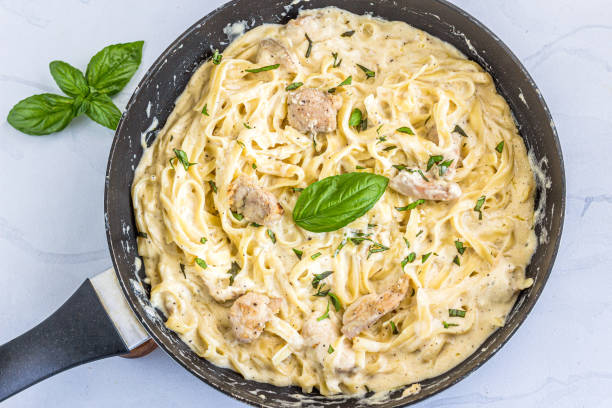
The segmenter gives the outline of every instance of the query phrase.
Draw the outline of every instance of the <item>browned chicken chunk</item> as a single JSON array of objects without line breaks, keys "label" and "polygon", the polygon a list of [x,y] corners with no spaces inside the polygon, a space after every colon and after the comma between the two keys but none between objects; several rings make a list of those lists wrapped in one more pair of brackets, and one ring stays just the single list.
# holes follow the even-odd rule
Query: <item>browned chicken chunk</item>
[{"label": "browned chicken chunk", "polygon": [[404,275],[398,282],[385,291],[380,294],[369,294],[360,297],[347,308],[343,316],[343,324],[342,331],[348,339],[352,339],[360,333],[378,321],[381,317],[397,308],[408,292],[409,284],[409,279]]},{"label": "browned chicken chunk", "polygon": [[230,186],[228,190],[230,207],[232,211],[241,214],[249,221],[261,224],[265,224],[277,220],[283,213],[283,209],[274,195],[253,183],[245,177],[238,177]]},{"label": "browned chicken chunk", "polygon": [[389,186],[394,190],[401,194],[415,198],[422,199],[440,201],[446,201],[453,200],[459,197],[462,193],[461,189],[457,183],[445,180],[429,178],[427,182],[418,172],[400,171],[396,176],[391,179]]},{"label": "browned chicken chunk", "polygon": [[335,130],[337,126],[336,115],[342,104],[341,98],[337,96],[321,90],[312,88],[304,88],[290,94],[288,101],[288,121],[291,126],[301,132],[308,133],[329,132]]},{"label": "browned chicken chunk", "polygon": [[280,68],[292,73],[296,73],[298,70],[298,65],[293,57],[289,52],[286,47],[276,40],[269,38],[267,38],[260,41],[257,56],[257,62],[261,64],[267,65],[280,64]]},{"label": "browned chicken chunk", "polygon": [[275,314],[279,312],[282,301],[280,298],[270,298],[266,295],[249,292],[236,300],[230,309],[229,316],[229,320],[234,334],[238,342],[245,343],[250,343],[259,337],[263,331],[267,322],[272,319]]}]

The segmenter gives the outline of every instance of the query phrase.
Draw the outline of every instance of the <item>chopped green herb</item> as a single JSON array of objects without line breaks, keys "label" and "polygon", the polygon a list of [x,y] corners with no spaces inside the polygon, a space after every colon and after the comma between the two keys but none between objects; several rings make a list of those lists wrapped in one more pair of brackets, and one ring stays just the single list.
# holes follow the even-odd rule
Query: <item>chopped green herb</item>
[{"label": "chopped green herb", "polygon": [[432,168],[434,164],[440,163],[443,159],[443,156],[439,155],[430,156],[430,157],[428,161],[426,171],[428,171]]},{"label": "chopped green herb", "polygon": [[245,144],[242,141],[238,140],[235,142],[244,149],[245,148]]},{"label": "chopped green herb", "polygon": [[459,266],[460,266],[460,260],[458,255],[455,255],[454,260],[453,258],[453,263],[454,263]]},{"label": "chopped green herb", "polygon": [[372,254],[389,250],[389,247],[387,247],[379,243],[374,242],[368,249],[368,254],[367,258],[369,258]]},{"label": "chopped green herb", "polygon": [[453,130],[453,132],[459,133],[460,135],[464,137],[468,137],[468,136],[464,130],[458,125],[457,124]]},{"label": "chopped green herb", "polygon": [[387,140],[387,136],[381,136],[376,139],[378,140],[376,144],[382,143],[383,142]]},{"label": "chopped green herb", "polygon": [[317,293],[314,294],[314,296],[319,297],[326,297],[330,291],[332,289],[330,288],[325,289],[326,284],[321,284],[317,289]]},{"label": "chopped green herb", "polygon": [[423,232],[423,230],[421,230],[414,236],[416,237],[420,236]]},{"label": "chopped green herb", "polygon": [[248,129],[252,129],[252,128],[248,123],[244,122],[243,121],[243,126]]},{"label": "chopped green herb", "polygon": [[464,318],[466,314],[466,311],[461,309],[448,309],[449,315],[451,317],[459,317]]},{"label": "chopped green herb", "polygon": [[333,66],[335,68],[340,66],[342,59],[338,60],[338,53],[334,52],[332,52],[332,55],[334,59],[332,67]]},{"label": "chopped green herb", "polygon": [[305,35],[305,36],[308,42],[308,47],[305,56],[307,58],[309,58],[311,54],[312,49],[312,45],[313,43],[311,39],[310,38],[306,32]]},{"label": "chopped green herb", "polygon": [[328,294],[335,309],[338,313],[342,308],[342,305],[339,299],[335,293],[329,292]]},{"label": "chopped green herb", "polygon": [[334,253],[333,257],[336,257],[340,251],[346,244],[347,240],[345,239],[344,238],[338,246]]},{"label": "chopped green herb", "polygon": [[341,34],[341,37],[351,37],[355,32],[355,30],[349,30],[351,31],[347,31]]},{"label": "chopped green herb", "polygon": [[362,65],[358,64],[356,64],[365,74],[366,75],[366,79],[369,78],[375,77],[375,72],[369,69]]},{"label": "chopped green herb", "polygon": [[240,271],[240,266],[237,262],[233,261],[231,265],[231,267],[228,271],[228,274],[230,274],[230,278],[229,283],[230,286],[233,285],[235,277]]},{"label": "chopped green herb", "polygon": [[457,240],[456,239],[455,244],[456,248],[459,254],[463,255],[463,252],[464,254],[466,248],[461,241]]},{"label": "chopped green herb", "polygon": [[276,243],[276,238],[275,234],[272,230],[268,229],[267,230],[267,234],[271,240],[273,242],[271,243]]},{"label": "chopped green herb", "polygon": [[332,354],[335,350],[334,349],[331,345],[329,345],[328,350],[328,354]]},{"label": "chopped green herb", "polygon": [[257,169],[257,167],[256,163],[252,163],[252,167],[253,169]]},{"label": "chopped green herb", "polygon": [[370,228],[374,228],[378,225],[376,224],[368,224],[367,227]]},{"label": "chopped green herb", "polygon": [[320,282],[329,276],[334,272],[332,271],[326,271],[319,274],[315,274],[313,279],[312,282],[312,286],[313,288],[317,288],[318,287]]},{"label": "chopped green herb", "polygon": [[302,86],[304,84],[301,82],[294,82],[290,84],[284,89],[287,91],[291,91],[296,89]]},{"label": "chopped green herb", "polygon": [[323,254],[320,252],[318,252],[316,253],[312,255],[311,254],[311,259],[314,260]]},{"label": "chopped green herb", "polygon": [[300,261],[302,259],[303,251],[293,248],[292,249],[293,251]]},{"label": "chopped green herb", "polygon": [[208,184],[209,184],[211,188],[214,193],[217,193],[217,188],[216,183],[212,180],[208,180]]},{"label": "chopped green herb", "polygon": [[501,141],[495,148],[496,151],[500,153],[502,153],[504,146],[504,141]]},{"label": "chopped green herb", "polygon": [[173,150],[176,156],[176,158],[181,162],[186,172],[190,166],[197,164],[198,163],[190,163],[188,159],[187,155],[183,150],[175,149],[177,148],[173,149]]},{"label": "chopped green herb", "polygon": [[351,112],[351,114],[349,120],[349,126],[356,127],[360,125],[362,121],[362,113],[360,109],[356,108]]},{"label": "chopped green herb", "polygon": [[244,216],[241,214],[231,211],[232,214],[235,219],[239,221],[243,220]]},{"label": "chopped green herb", "polygon": [[172,158],[170,158],[169,161],[170,165],[173,170],[176,170],[174,164],[173,165],[173,160],[176,160],[176,157]]},{"label": "chopped green herb", "polygon": [[357,233],[355,237],[350,237],[349,239],[354,245],[358,245],[365,241],[367,241],[374,242],[368,237],[372,235],[371,233],[365,234],[367,233]]},{"label": "chopped green herb", "polygon": [[432,252],[428,252],[430,253],[427,253],[423,255],[422,256],[422,263],[425,263],[430,256],[431,256]]},{"label": "chopped green herb", "polygon": [[203,237],[200,239],[200,243],[203,244],[205,244],[207,242],[207,238]]},{"label": "chopped green herb", "polygon": [[185,265],[181,263],[180,264],[179,263],[180,269],[183,274],[186,280]]},{"label": "chopped green herb", "polygon": [[427,182],[429,182],[429,180],[424,174],[422,171],[423,170],[418,169],[417,171],[423,179]]},{"label": "chopped green herb", "polygon": [[147,239],[148,238],[148,234],[145,232],[139,232],[141,231],[137,232],[137,236],[143,238]]},{"label": "chopped green herb", "polygon": [[203,259],[196,257],[195,260],[196,264],[202,268],[203,269],[207,269],[207,265],[205,261]]},{"label": "chopped green herb", "polygon": [[207,104],[205,104],[202,111],[202,114],[206,116],[209,116],[209,113],[207,111]]},{"label": "chopped green herb", "polygon": [[414,252],[412,252],[408,254],[408,255],[402,262],[402,268],[404,268],[407,263],[412,263],[416,258],[416,253]]},{"label": "chopped green herb", "polygon": [[479,220],[483,219],[482,218],[482,206],[484,205],[486,198],[487,197],[483,195],[478,199],[474,208],[474,212],[475,211],[479,213]]},{"label": "chopped green herb", "polygon": [[392,333],[397,335],[398,333],[399,335],[399,332],[394,322],[392,321],[390,321],[390,325],[392,330]]},{"label": "chopped green herb", "polygon": [[301,192],[305,189],[303,188],[301,188],[293,187],[291,188],[293,192]]},{"label": "chopped green herb", "polygon": [[329,93],[334,93],[338,87],[339,87],[352,84],[352,76],[348,76],[347,78],[340,83],[335,87],[328,90]]},{"label": "chopped green herb", "polygon": [[397,129],[396,130],[396,131],[407,134],[411,135],[415,135],[414,134],[413,130],[409,127],[407,127],[403,126],[405,127],[401,127]]},{"label": "chopped green herb", "polygon": [[317,317],[317,321],[321,321],[327,318],[329,318],[329,301],[328,301],[326,310],[324,314],[318,318]]},{"label": "chopped green herb", "polygon": [[280,64],[273,64],[275,65],[270,65],[262,67],[251,69],[247,69],[244,71],[251,73],[256,73],[273,70],[279,68],[280,66]]},{"label": "chopped green herb", "polygon": [[392,167],[393,167],[400,171],[404,170],[408,167],[404,165],[392,165]]},{"label": "chopped green herb", "polygon": [[419,199],[411,203],[406,206],[402,207],[396,207],[394,208],[398,211],[414,210],[417,206],[425,203],[425,200],[423,199]]},{"label": "chopped green herb", "polygon": [[366,167],[361,166],[357,165],[359,166],[355,166],[357,167],[355,168],[359,170],[366,169]]},{"label": "chopped green herb", "polygon": [[393,145],[386,147],[382,150],[386,151],[390,151],[396,149],[397,147],[396,145]]},{"label": "chopped green herb", "polygon": [[219,65],[223,57],[216,48],[213,54],[212,59],[213,64],[218,65]]},{"label": "chopped green herb", "polygon": [[256,227],[257,228],[262,226],[263,225],[253,222],[252,223],[251,221],[250,226]]},{"label": "chopped green herb", "polygon": [[458,324],[454,323],[448,323],[445,321],[442,322],[445,329],[450,328],[448,327],[459,326]]}]

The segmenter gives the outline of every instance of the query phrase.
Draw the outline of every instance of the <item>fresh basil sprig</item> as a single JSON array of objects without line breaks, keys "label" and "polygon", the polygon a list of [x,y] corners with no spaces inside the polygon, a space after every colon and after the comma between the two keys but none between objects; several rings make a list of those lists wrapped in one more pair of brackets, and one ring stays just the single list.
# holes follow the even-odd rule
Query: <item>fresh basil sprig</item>
[{"label": "fresh basil sprig", "polygon": [[373,207],[383,194],[389,181],[386,177],[370,173],[353,172],[324,178],[310,185],[300,194],[293,211],[293,219],[300,227],[313,232],[327,232],[336,230],[341,228],[363,215]]},{"label": "fresh basil sprig", "polygon": [[18,130],[29,135],[45,135],[63,130],[74,118],[84,113],[92,120],[115,131],[121,117],[121,112],[114,104],[110,98],[124,88],[139,67],[142,56],[143,41],[129,43],[115,44],[104,48],[92,57],[84,74],[78,69],[63,61],[54,61],[49,64],[51,74],[58,86],[67,96],[46,93],[31,96],[17,103],[8,114],[7,121]]}]

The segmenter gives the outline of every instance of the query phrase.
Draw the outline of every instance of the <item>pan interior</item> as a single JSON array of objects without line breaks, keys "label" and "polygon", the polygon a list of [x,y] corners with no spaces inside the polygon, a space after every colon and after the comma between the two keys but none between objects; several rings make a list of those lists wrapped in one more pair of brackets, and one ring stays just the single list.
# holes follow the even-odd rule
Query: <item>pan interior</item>
[{"label": "pan interior", "polygon": [[222,50],[232,39],[232,25],[237,22],[250,28],[265,23],[285,23],[296,16],[300,9],[336,6],[358,14],[369,13],[390,20],[402,20],[452,44],[490,73],[494,79],[499,93],[507,100],[515,117],[519,130],[534,161],[540,168],[536,205],[544,213],[535,230],[541,241],[527,270],[527,276],[534,278],[534,285],[521,293],[504,326],[487,339],[480,349],[444,375],[421,382],[421,391],[414,395],[403,395],[404,389],[393,391],[381,399],[376,397],[376,406],[393,407],[419,401],[440,391],[459,381],[489,359],[510,337],[526,317],[543,289],[553,264],[560,239],[565,203],[565,182],[561,152],[554,125],[544,101],[532,80],[520,63],[501,41],[470,16],[446,2],[429,0],[411,0],[400,3],[390,0],[383,0],[373,3],[368,0],[314,0],[295,4],[290,0],[272,2],[265,0],[235,0],[210,13],[182,34],[158,59],[146,74],[129,102],[116,134],[109,157],[105,197],[105,212],[108,241],[116,272],[128,300],[141,322],[160,346],[182,365],[202,380],[231,396],[256,406],[300,405],[304,403],[325,406],[370,406],[374,399],[356,399],[349,396],[325,397],[318,394],[305,395],[296,387],[282,388],[246,380],[234,371],[217,367],[193,353],[174,333],[164,327],[162,315],[152,307],[148,299],[149,286],[143,282],[144,274],[138,258],[131,198],[131,185],[135,169],[143,152],[142,143],[150,145],[173,109],[175,101],[198,66],[210,57],[215,48]]}]

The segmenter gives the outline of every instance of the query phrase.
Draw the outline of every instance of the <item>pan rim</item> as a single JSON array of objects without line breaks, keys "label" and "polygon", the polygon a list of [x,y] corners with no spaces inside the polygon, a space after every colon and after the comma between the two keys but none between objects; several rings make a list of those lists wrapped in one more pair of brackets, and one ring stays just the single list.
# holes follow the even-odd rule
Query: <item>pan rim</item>
[{"label": "pan rim", "polygon": [[[561,183],[559,187],[561,192],[558,212],[559,226],[557,230],[549,232],[555,235],[546,245],[551,249],[550,261],[544,270],[538,271],[538,279],[542,284],[521,306],[521,313],[506,322],[507,332],[503,334],[494,349],[488,350],[479,355],[478,360],[467,362],[476,352],[464,360],[467,364],[464,373],[454,373],[459,364],[437,377],[449,377],[438,382],[435,388],[421,391],[416,399],[407,403],[408,405],[422,401],[445,390],[461,381],[474,372],[493,357],[510,339],[527,319],[543,291],[554,266],[560,244],[565,218],[566,196],[566,181],[564,161],[558,134],[550,111],[534,80],[521,62],[505,43],[483,24],[467,12],[445,0],[428,0],[442,6],[472,23],[489,38],[495,42],[517,67],[536,93],[538,102],[545,112],[553,138],[552,142],[558,154],[560,169]],[[118,255],[115,250],[111,235],[111,228],[108,214],[113,211],[113,206],[109,201],[109,185],[113,163],[120,159],[115,158],[118,141],[126,122],[127,113],[138,98],[142,89],[184,39],[189,36],[198,25],[205,23],[227,9],[238,6],[246,0],[233,0],[215,9],[194,23],[176,38],[160,55],[143,76],[127,104],[112,142],[107,166],[104,199],[105,229],[113,266],[123,292],[129,304],[139,321],[158,346],[178,363],[198,378],[213,388],[233,398],[250,405],[265,407],[263,403],[248,399],[237,393],[232,392],[232,387],[218,387],[205,376],[192,369],[163,341],[158,338],[136,297],[135,293],[119,271]],[[411,24],[406,17],[398,15],[398,20]],[[494,335],[495,331],[487,339]]]}]

